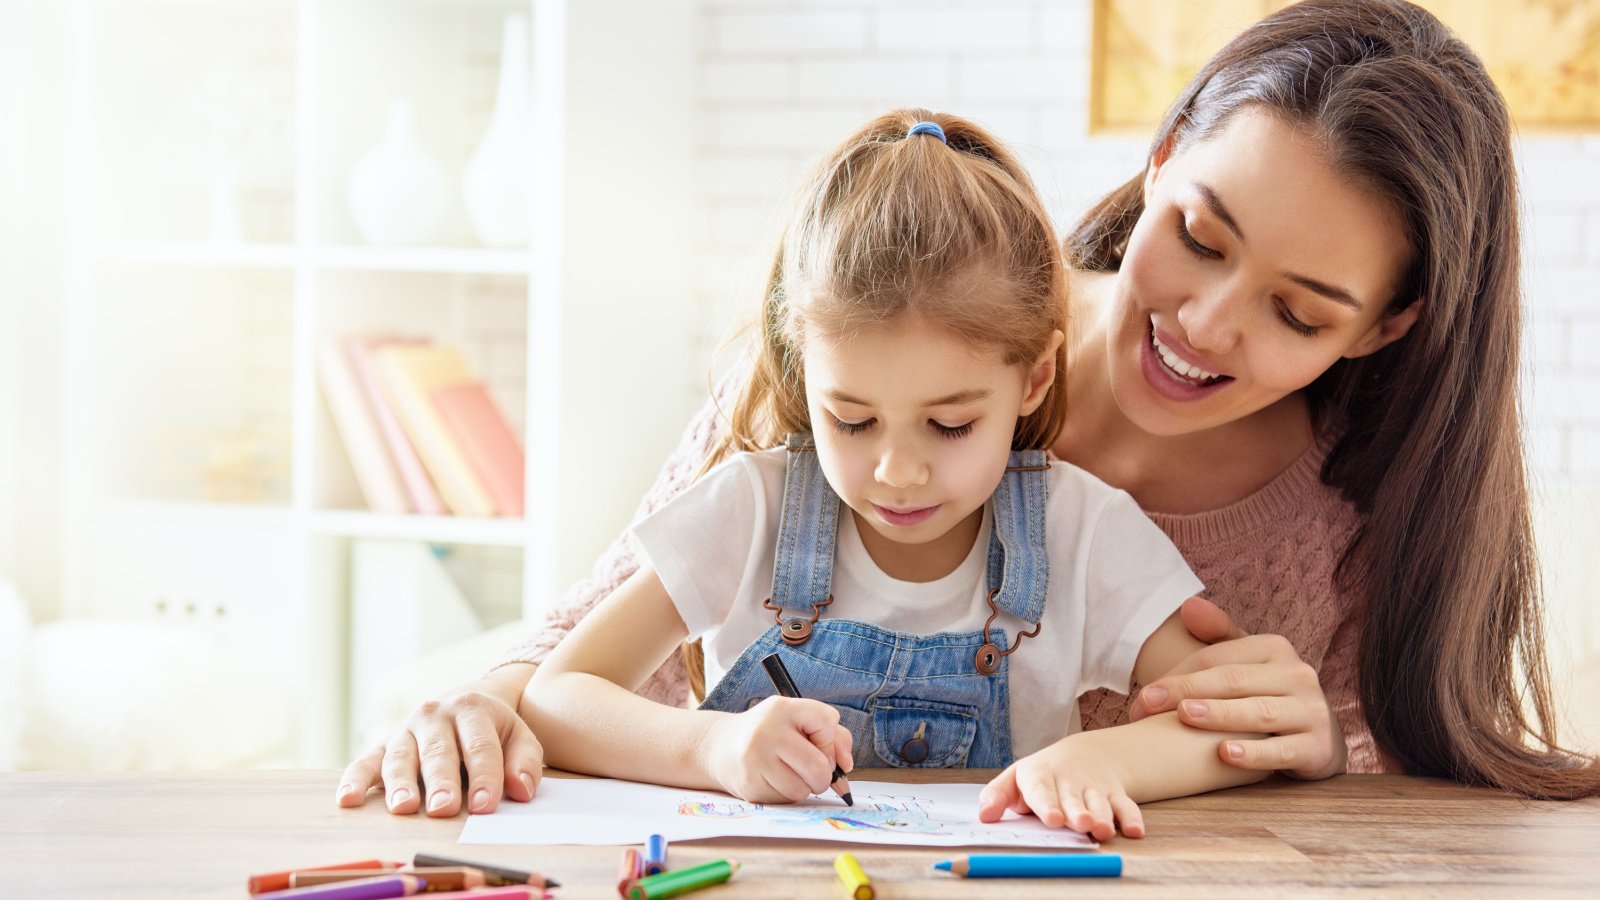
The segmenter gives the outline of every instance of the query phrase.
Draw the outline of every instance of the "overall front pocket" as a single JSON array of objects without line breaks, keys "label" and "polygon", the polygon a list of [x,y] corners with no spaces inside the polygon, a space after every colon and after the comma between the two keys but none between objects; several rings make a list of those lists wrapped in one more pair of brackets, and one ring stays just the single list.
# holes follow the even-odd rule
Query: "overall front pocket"
[{"label": "overall front pocket", "polygon": [[874,746],[877,754],[885,763],[897,767],[963,767],[971,750],[977,727],[977,712],[970,706],[913,699],[885,698],[873,708]]}]

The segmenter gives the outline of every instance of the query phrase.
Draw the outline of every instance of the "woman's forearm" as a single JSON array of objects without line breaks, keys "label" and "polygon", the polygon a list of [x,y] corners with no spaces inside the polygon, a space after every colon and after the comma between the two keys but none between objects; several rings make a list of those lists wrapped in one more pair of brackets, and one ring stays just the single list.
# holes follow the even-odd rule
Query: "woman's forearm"
[{"label": "woman's forearm", "polygon": [[522,707],[532,715],[528,720],[544,748],[547,765],[576,772],[697,789],[720,789],[706,762],[705,740],[713,725],[727,713],[674,708],[650,701],[601,677],[585,672],[542,673],[526,694],[536,694],[536,701]]}]

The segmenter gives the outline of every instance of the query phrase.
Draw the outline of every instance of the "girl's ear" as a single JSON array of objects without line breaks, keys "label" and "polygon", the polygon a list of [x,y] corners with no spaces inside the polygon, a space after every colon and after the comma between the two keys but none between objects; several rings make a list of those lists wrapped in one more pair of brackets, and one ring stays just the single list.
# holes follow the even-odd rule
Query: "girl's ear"
[{"label": "girl's ear", "polygon": [[1372,354],[1405,336],[1419,319],[1422,303],[1419,299],[1397,313],[1383,315],[1350,349],[1343,354],[1345,358],[1354,359]]},{"label": "girl's ear", "polygon": [[1064,341],[1064,333],[1058,329],[1053,332],[1045,351],[1037,358],[1030,368],[1025,392],[1019,412],[1019,418],[1032,414],[1042,405],[1056,379],[1056,360],[1057,354]]},{"label": "girl's ear", "polygon": [[1160,171],[1171,158],[1176,136],[1177,126],[1174,127],[1157,147],[1149,160],[1144,174],[1143,185],[1144,200],[1148,203],[1148,198],[1153,189],[1154,182]]}]

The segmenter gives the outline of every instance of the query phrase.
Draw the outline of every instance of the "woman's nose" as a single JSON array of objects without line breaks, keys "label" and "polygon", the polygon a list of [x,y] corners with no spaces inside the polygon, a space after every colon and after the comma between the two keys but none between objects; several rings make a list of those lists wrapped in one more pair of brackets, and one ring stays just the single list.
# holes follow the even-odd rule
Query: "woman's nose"
[{"label": "woman's nose", "polygon": [[927,479],[927,466],[921,455],[911,448],[897,445],[886,448],[880,457],[875,476],[880,483],[896,488],[915,487],[924,484]]},{"label": "woman's nose", "polygon": [[1227,353],[1238,342],[1240,321],[1244,311],[1243,292],[1228,284],[1218,284],[1214,290],[1193,294],[1177,311],[1177,318],[1190,345],[1197,350],[1215,353]]}]

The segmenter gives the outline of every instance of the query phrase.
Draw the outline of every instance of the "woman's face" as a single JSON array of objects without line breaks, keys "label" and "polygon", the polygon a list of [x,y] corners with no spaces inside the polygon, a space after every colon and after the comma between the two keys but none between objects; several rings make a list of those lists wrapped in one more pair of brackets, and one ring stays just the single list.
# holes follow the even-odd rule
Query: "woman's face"
[{"label": "woman's face", "polygon": [[1146,432],[1167,435],[1190,433],[1242,419],[1308,385],[1341,358],[1366,355],[1403,336],[1418,315],[1420,302],[1397,314],[1386,315],[1410,251],[1399,220],[1388,204],[1363,191],[1329,167],[1317,139],[1265,112],[1247,109],[1236,113],[1220,132],[1152,165],[1145,179],[1145,209],[1131,235],[1116,285],[1114,318],[1108,336],[1111,388],[1122,413]]}]

